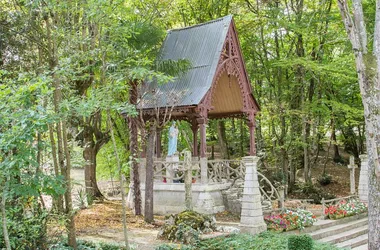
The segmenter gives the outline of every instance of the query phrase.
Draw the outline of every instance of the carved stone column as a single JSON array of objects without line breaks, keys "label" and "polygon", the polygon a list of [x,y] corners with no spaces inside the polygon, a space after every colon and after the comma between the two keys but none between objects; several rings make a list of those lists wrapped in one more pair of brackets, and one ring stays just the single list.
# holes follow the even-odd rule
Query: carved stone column
[{"label": "carved stone column", "polygon": [[267,227],[264,221],[261,200],[261,194],[259,188],[259,184],[257,172],[257,165],[259,158],[255,156],[247,156],[242,159],[245,165],[246,169],[244,185],[242,201],[241,218],[239,227],[240,227],[242,232],[253,234],[257,234],[261,232],[266,231]]},{"label": "carved stone column", "polygon": [[249,155],[251,156],[255,156],[256,154],[255,136],[255,121],[253,120],[254,121],[249,121],[248,124],[250,136],[250,146]]}]

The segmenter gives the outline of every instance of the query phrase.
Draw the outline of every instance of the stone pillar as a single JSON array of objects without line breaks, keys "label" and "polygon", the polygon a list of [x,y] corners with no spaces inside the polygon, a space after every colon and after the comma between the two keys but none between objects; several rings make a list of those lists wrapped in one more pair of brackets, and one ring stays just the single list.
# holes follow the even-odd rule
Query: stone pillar
[{"label": "stone pillar", "polygon": [[251,122],[248,122],[249,131],[250,135],[250,146],[249,155],[251,156],[255,156],[256,154],[255,137],[255,122],[253,121],[249,121]]},{"label": "stone pillar", "polygon": [[207,162],[207,158],[200,158],[201,177],[201,183],[203,184],[207,184],[208,182],[208,176],[207,167],[208,169]]},{"label": "stone pillar", "polygon": [[259,186],[257,171],[257,165],[259,158],[255,156],[249,156],[247,157],[243,157],[243,161],[245,165],[246,169],[244,185],[242,200],[242,205],[240,225],[241,231],[252,234],[256,234],[261,232],[266,231],[267,227],[264,220],[261,202],[261,196]]},{"label": "stone pillar", "polygon": [[156,134],[156,156],[157,158],[161,158],[161,132],[162,130],[161,129],[157,129]]},{"label": "stone pillar", "polygon": [[196,120],[194,120],[192,124],[193,140],[193,147],[192,154],[193,152],[193,157],[198,157],[198,124]]},{"label": "stone pillar", "polygon": [[140,184],[145,184],[146,180],[146,158],[140,158],[139,163],[139,172]]},{"label": "stone pillar", "polygon": [[354,156],[350,156],[350,165],[349,163],[348,167],[350,170],[350,192],[352,195],[356,193],[355,182],[355,170],[357,167],[357,165],[355,165],[354,158]]},{"label": "stone pillar", "polygon": [[358,189],[359,199],[363,202],[368,203],[368,185],[369,181],[368,176],[368,156],[366,155],[360,155],[359,157],[361,160],[360,174],[359,181],[359,185]]}]

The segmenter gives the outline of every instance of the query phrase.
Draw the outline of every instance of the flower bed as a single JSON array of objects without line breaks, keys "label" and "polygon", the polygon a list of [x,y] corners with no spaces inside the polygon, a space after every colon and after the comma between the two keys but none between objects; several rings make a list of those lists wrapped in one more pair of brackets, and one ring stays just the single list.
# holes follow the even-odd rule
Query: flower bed
[{"label": "flower bed", "polygon": [[311,226],[317,221],[316,217],[311,212],[301,209],[295,210],[286,210],[277,215],[265,216],[264,221],[266,222],[268,230],[281,231],[288,231],[298,229],[302,229],[305,227]]},{"label": "flower bed", "polygon": [[347,202],[346,200],[341,200],[338,204],[334,205],[331,205],[325,209],[324,214],[325,212],[325,217],[332,219],[341,219],[339,218],[347,217],[362,213],[367,212],[367,205],[362,202],[356,200],[352,200]]}]

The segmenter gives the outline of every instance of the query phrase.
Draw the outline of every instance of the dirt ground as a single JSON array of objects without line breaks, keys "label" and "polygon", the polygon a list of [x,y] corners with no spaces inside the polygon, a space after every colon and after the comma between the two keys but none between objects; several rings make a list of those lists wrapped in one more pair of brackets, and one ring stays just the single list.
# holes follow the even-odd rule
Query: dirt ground
[{"label": "dirt ground", "polygon": [[[122,207],[120,201],[104,201],[104,202],[93,205],[86,209],[80,210],[77,214],[75,219],[78,238],[93,241],[100,241],[119,244],[122,244],[124,240],[123,234],[122,217]],[[129,209],[127,212],[127,218],[128,236],[131,244],[136,246],[136,249],[148,250],[153,249],[158,245],[164,243],[164,241],[158,240],[156,238],[159,228],[163,223],[163,217],[157,216],[155,218],[155,224],[152,225],[145,223],[142,216],[134,216]]]},{"label": "dirt ground", "polygon": [[[105,201],[101,203],[96,203],[88,208],[79,210],[76,216],[76,220],[77,234],[79,239],[94,241],[101,241],[123,245],[123,231],[121,215],[122,208],[120,199],[116,197],[111,200]],[[151,225],[145,223],[142,216],[137,216],[133,215],[132,211],[128,210],[127,215],[128,235],[130,242],[136,249],[147,250],[153,249],[158,245],[165,243],[165,242],[156,238],[159,228],[164,222],[163,216],[155,216],[155,224]],[[346,164],[336,164],[330,161],[326,165],[326,172],[333,176],[332,182],[328,185],[321,187],[322,189],[339,197],[350,195],[349,170]],[[73,193],[74,203],[79,208],[81,200],[78,194],[84,187],[84,171],[81,169],[73,169],[72,174],[74,181],[74,188]],[[217,222],[239,222],[239,218],[227,212],[216,214]],[[314,182],[317,182],[317,178],[322,175],[324,159],[321,157],[318,166],[312,169],[312,175],[314,178]],[[100,189],[104,191],[110,188],[110,182],[103,181],[98,183]],[[356,183],[358,183],[359,175],[359,167],[356,171]],[[320,210],[319,205],[317,205],[310,210]],[[348,161],[348,155],[343,155],[344,159]]]}]

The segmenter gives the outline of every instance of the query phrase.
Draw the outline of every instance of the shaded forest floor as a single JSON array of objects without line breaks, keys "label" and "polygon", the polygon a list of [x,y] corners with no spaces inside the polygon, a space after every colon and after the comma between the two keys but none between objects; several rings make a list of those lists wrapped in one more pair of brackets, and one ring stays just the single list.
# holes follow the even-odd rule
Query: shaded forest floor
[{"label": "shaded forest floor", "polygon": [[[79,210],[76,216],[76,227],[79,240],[80,239],[92,241],[99,241],[121,245],[123,241],[123,230],[121,216],[122,211],[121,202],[118,200],[109,200],[100,203],[96,203],[88,208]],[[165,242],[156,239],[160,227],[164,222],[164,216],[155,216],[155,222],[153,225],[145,223],[142,216],[135,216],[130,209],[127,214],[128,235],[131,243],[135,245],[139,249],[145,250],[152,249]],[[341,197],[350,195],[350,173],[346,163],[342,164],[338,164],[329,159],[326,165],[326,173],[332,176],[332,180],[330,184],[323,186],[319,185],[318,181],[318,177],[322,176],[325,160],[323,154],[316,166],[312,168],[312,172],[313,182],[324,192],[331,193],[337,197]],[[226,212],[215,215],[218,221],[223,221],[238,222],[239,218]],[[83,169],[75,169],[73,172],[73,177],[77,182],[78,187],[77,190],[80,190],[83,176]],[[99,182],[100,189],[109,188],[109,182]],[[356,185],[358,185],[359,175],[359,168],[357,168],[355,176],[356,178]],[[348,162],[349,155],[345,154],[341,154],[344,161]],[[289,196],[289,198],[301,198],[296,193]],[[302,171],[300,171],[297,176],[300,181],[302,178]],[[313,205],[313,209],[320,209],[320,205]]]},{"label": "shaded forest floor", "polygon": [[[77,213],[75,218],[77,234],[79,239],[87,240],[97,242],[101,241],[104,242],[116,244],[122,244],[124,239],[123,237],[122,214],[122,207],[120,201],[103,201],[105,202],[95,204],[86,209],[81,210]],[[156,246],[165,242],[156,239],[159,228],[163,223],[164,216],[155,216],[155,222],[153,225],[145,223],[143,217],[134,215],[131,210],[127,210],[127,218],[128,236],[130,240],[130,243],[134,244],[139,249],[145,250],[152,249]]]}]

